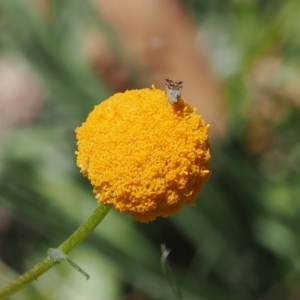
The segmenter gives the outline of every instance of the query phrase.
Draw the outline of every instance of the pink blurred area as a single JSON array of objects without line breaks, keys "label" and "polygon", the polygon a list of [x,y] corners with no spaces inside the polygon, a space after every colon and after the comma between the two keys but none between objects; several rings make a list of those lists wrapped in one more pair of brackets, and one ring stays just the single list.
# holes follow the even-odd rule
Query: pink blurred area
[{"label": "pink blurred area", "polygon": [[42,104],[42,91],[30,70],[17,60],[13,59],[1,58],[0,61],[0,138],[7,132],[15,127],[30,124],[35,119],[36,115],[39,111]]}]

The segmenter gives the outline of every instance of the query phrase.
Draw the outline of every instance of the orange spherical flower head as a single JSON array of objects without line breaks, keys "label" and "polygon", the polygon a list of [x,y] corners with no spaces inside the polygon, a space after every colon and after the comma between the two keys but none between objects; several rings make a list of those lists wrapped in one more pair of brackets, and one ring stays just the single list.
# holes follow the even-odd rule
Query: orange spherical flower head
[{"label": "orange spherical flower head", "polygon": [[175,104],[169,104],[166,93],[152,86],[152,89],[129,90],[124,93],[117,93],[94,108],[87,118],[86,122],[76,129],[78,143],[77,164],[84,176],[88,178],[93,186],[97,201],[105,205],[114,206],[118,211],[128,213],[141,222],[149,222],[160,216],[166,217],[177,213],[184,204],[194,204],[197,196],[210,175],[210,171],[208,165],[210,158],[208,127],[200,116],[180,96]]}]

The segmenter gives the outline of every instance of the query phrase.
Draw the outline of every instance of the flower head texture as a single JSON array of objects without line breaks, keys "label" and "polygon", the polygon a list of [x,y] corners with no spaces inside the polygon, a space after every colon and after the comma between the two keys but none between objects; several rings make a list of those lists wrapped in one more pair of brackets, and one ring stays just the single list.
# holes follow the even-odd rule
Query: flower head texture
[{"label": "flower head texture", "polygon": [[208,127],[200,116],[182,99],[175,105],[170,105],[165,92],[152,86],[151,89],[130,90],[123,93],[117,93],[94,108],[82,126],[76,129],[78,143],[77,164],[83,174],[91,182],[96,199],[103,204],[114,206],[118,211],[128,213],[141,222],[149,222],[160,216],[167,217],[175,214],[186,204],[194,204],[197,196],[210,175],[210,171],[208,165],[210,158]]}]

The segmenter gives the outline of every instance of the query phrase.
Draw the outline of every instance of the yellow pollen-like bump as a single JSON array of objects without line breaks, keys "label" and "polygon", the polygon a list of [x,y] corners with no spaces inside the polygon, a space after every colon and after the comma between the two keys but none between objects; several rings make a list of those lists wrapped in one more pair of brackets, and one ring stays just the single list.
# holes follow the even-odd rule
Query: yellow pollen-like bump
[{"label": "yellow pollen-like bump", "polygon": [[165,92],[156,88],[152,85],[151,89],[132,90],[116,94],[95,107],[81,127],[76,128],[76,134],[78,142],[77,164],[81,171],[91,182],[96,199],[105,205],[111,205],[121,212],[129,213],[136,219],[142,222],[149,222],[160,216],[167,217],[175,214],[186,204],[193,204],[211,173],[208,165],[210,158],[208,126],[197,113],[195,109],[191,107],[182,99],[174,106],[169,104]]}]

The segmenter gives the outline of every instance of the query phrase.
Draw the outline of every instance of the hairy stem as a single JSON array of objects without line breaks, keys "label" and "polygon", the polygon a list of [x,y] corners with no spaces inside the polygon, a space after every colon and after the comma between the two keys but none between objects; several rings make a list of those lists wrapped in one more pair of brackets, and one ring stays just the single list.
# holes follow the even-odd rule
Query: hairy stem
[{"label": "hairy stem", "polygon": [[[66,240],[58,247],[63,253],[67,254],[87,237],[97,226],[104,218],[110,210],[111,206],[106,206],[99,204],[91,216]],[[38,278],[42,274],[52,267],[56,264],[48,257],[47,257],[37,264],[31,269],[22,275],[14,281],[2,289],[0,291],[0,299],[5,299],[14,294],[18,291],[23,288],[32,281]]]}]

